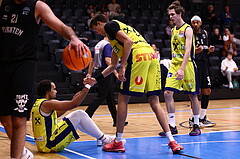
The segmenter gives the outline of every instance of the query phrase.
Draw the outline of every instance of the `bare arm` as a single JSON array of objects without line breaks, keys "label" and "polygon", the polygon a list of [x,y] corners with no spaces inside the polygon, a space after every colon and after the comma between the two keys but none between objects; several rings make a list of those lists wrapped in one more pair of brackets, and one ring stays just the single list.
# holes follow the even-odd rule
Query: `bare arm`
[{"label": "bare arm", "polygon": [[[212,52],[214,52],[215,48],[215,46],[211,45],[208,47],[208,54]],[[206,33],[207,37],[207,39],[209,39],[208,34],[206,30],[203,31]]]},{"label": "bare arm", "polygon": [[50,8],[47,4],[41,1],[37,1],[36,6],[35,13],[36,21],[39,23],[41,19],[46,24],[51,28],[57,32],[61,35],[66,39],[71,40],[69,44],[69,49],[74,48],[77,53],[78,58],[80,55],[80,51],[81,49],[83,53],[83,50],[87,49],[87,46],[83,44],[83,42],[79,40],[79,39],[74,32],[72,28],[66,25],[60,20],[56,17]]},{"label": "bare arm", "polygon": [[185,34],[186,38],[185,49],[185,53],[183,59],[183,61],[180,68],[177,72],[176,74],[177,78],[177,80],[179,80],[183,79],[184,75],[184,71],[186,66],[188,62],[189,56],[190,58],[190,53],[192,45],[193,32],[192,28],[188,27],[186,30]]},{"label": "bare arm", "polygon": [[91,77],[94,65],[94,60],[95,59],[91,58],[91,61],[88,67],[88,72],[87,77]]},{"label": "bare arm", "polygon": [[41,105],[41,110],[46,113],[49,113],[54,110],[59,111],[65,111],[69,110],[78,106],[82,103],[83,100],[86,96],[89,90],[87,88],[83,88],[81,92],[79,92],[77,96],[71,100],[69,101],[62,101],[54,100],[50,100],[43,102],[42,107]]},{"label": "bare arm", "polygon": [[[109,57],[105,57],[105,61],[108,66],[111,65],[111,58]],[[116,68],[113,72],[116,77],[118,78],[118,74],[116,70]]]},{"label": "bare arm", "polygon": [[114,70],[116,70],[119,59],[117,55],[114,53],[112,53],[111,62],[110,64],[102,73],[104,77],[108,76],[110,73],[114,72]]},{"label": "bare arm", "polygon": [[125,75],[125,65],[127,64],[127,60],[130,54],[133,43],[132,39],[128,36],[122,31],[121,30],[116,33],[116,38],[124,44],[124,48],[123,55],[121,59],[121,63],[119,72],[118,76],[120,81],[124,81],[126,80]]},{"label": "bare arm", "polygon": [[[41,110],[46,113],[50,113],[51,111],[56,110],[57,112],[60,111],[59,114],[60,115],[64,113],[64,111],[66,111],[76,107],[80,105],[85,98],[89,90],[88,88],[84,87],[81,91],[77,92],[73,97],[72,100],[64,101],[52,100],[48,100],[42,103]],[[95,82],[95,80],[89,78],[87,82],[90,85],[93,86]],[[86,82],[84,83],[85,85],[86,83]]]}]

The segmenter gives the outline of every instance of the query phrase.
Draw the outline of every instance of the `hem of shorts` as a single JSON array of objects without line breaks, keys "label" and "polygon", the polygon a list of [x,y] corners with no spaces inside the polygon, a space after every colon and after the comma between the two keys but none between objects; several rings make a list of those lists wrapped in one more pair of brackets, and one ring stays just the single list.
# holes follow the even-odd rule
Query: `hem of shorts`
[{"label": "hem of shorts", "polygon": [[180,90],[173,88],[169,87],[165,87],[165,90],[167,90],[179,93],[180,92],[184,92],[184,94],[198,95],[199,93],[199,91],[192,92],[188,91],[183,91],[185,90],[181,91]]},{"label": "hem of shorts", "polygon": [[144,95],[144,93],[136,92],[129,91],[127,92],[123,90],[120,89],[120,93],[124,95],[132,96],[139,97],[143,97]]}]

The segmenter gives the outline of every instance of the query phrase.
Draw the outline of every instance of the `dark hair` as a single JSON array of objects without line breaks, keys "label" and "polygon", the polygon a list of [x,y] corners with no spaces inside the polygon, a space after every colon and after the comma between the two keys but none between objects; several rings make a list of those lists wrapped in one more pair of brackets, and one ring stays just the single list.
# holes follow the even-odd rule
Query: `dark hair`
[{"label": "dark hair", "polygon": [[41,97],[46,97],[44,96],[48,93],[47,92],[51,91],[51,85],[52,81],[47,79],[40,81],[37,87],[37,95]]},{"label": "dark hair", "polygon": [[96,14],[92,19],[90,23],[90,26],[89,26],[92,30],[93,25],[97,26],[97,22],[99,22],[97,21],[105,23],[108,22],[108,19],[105,15],[101,14]]},{"label": "dark hair", "polygon": [[181,17],[183,18],[185,13],[185,9],[181,6],[179,1],[174,1],[168,8],[167,10],[170,11],[168,10],[174,9],[176,13],[177,14],[178,14],[182,13]]}]

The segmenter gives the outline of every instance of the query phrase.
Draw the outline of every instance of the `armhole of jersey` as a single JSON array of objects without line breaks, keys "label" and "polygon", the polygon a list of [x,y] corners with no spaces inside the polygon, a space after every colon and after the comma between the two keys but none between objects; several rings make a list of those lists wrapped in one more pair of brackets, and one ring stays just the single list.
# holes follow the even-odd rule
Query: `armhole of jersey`
[{"label": "armhole of jersey", "polygon": [[187,26],[185,29],[184,34],[185,39],[186,38],[186,34],[185,36],[186,30],[187,28],[191,26]]},{"label": "armhole of jersey", "polygon": [[47,117],[51,115],[53,112],[52,110],[50,113],[44,113],[41,109],[42,103],[47,100],[44,100],[39,107],[39,112],[43,117]]},{"label": "armhole of jersey", "polygon": [[203,30],[206,35],[206,36],[208,40],[208,32],[205,30]]}]

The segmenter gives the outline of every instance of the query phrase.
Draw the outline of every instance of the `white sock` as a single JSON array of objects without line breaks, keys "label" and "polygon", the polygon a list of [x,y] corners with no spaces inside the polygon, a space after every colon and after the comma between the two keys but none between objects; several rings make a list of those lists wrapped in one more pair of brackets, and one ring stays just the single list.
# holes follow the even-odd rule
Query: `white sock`
[{"label": "white sock", "polygon": [[199,124],[199,115],[194,115],[194,124],[200,125]]},{"label": "white sock", "polygon": [[175,127],[176,126],[175,119],[175,113],[168,113],[169,123],[172,127]]},{"label": "white sock", "polygon": [[200,114],[200,119],[203,119],[205,117],[207,110],[208,109],[201,109]]},{"label": "white sock", "polygon": [[117,131],[116,136],[116,141],[119,142],[122,140],[123,134],[124,133],[118,133]]},{"label": "white sock", "polygon": [[22,156],[26,155],[27,151],[26,147],[23,148]]},{"label": "white sock", "polygon": [[103,134],[98,140],[104,141],[106,138],[105,134]]},{"label": "white sock", "polygon": [[165,133],[166,136],[170,142],[172,141],[176,141],[175,140],[172,135],[170,131],[169,131]]}]

